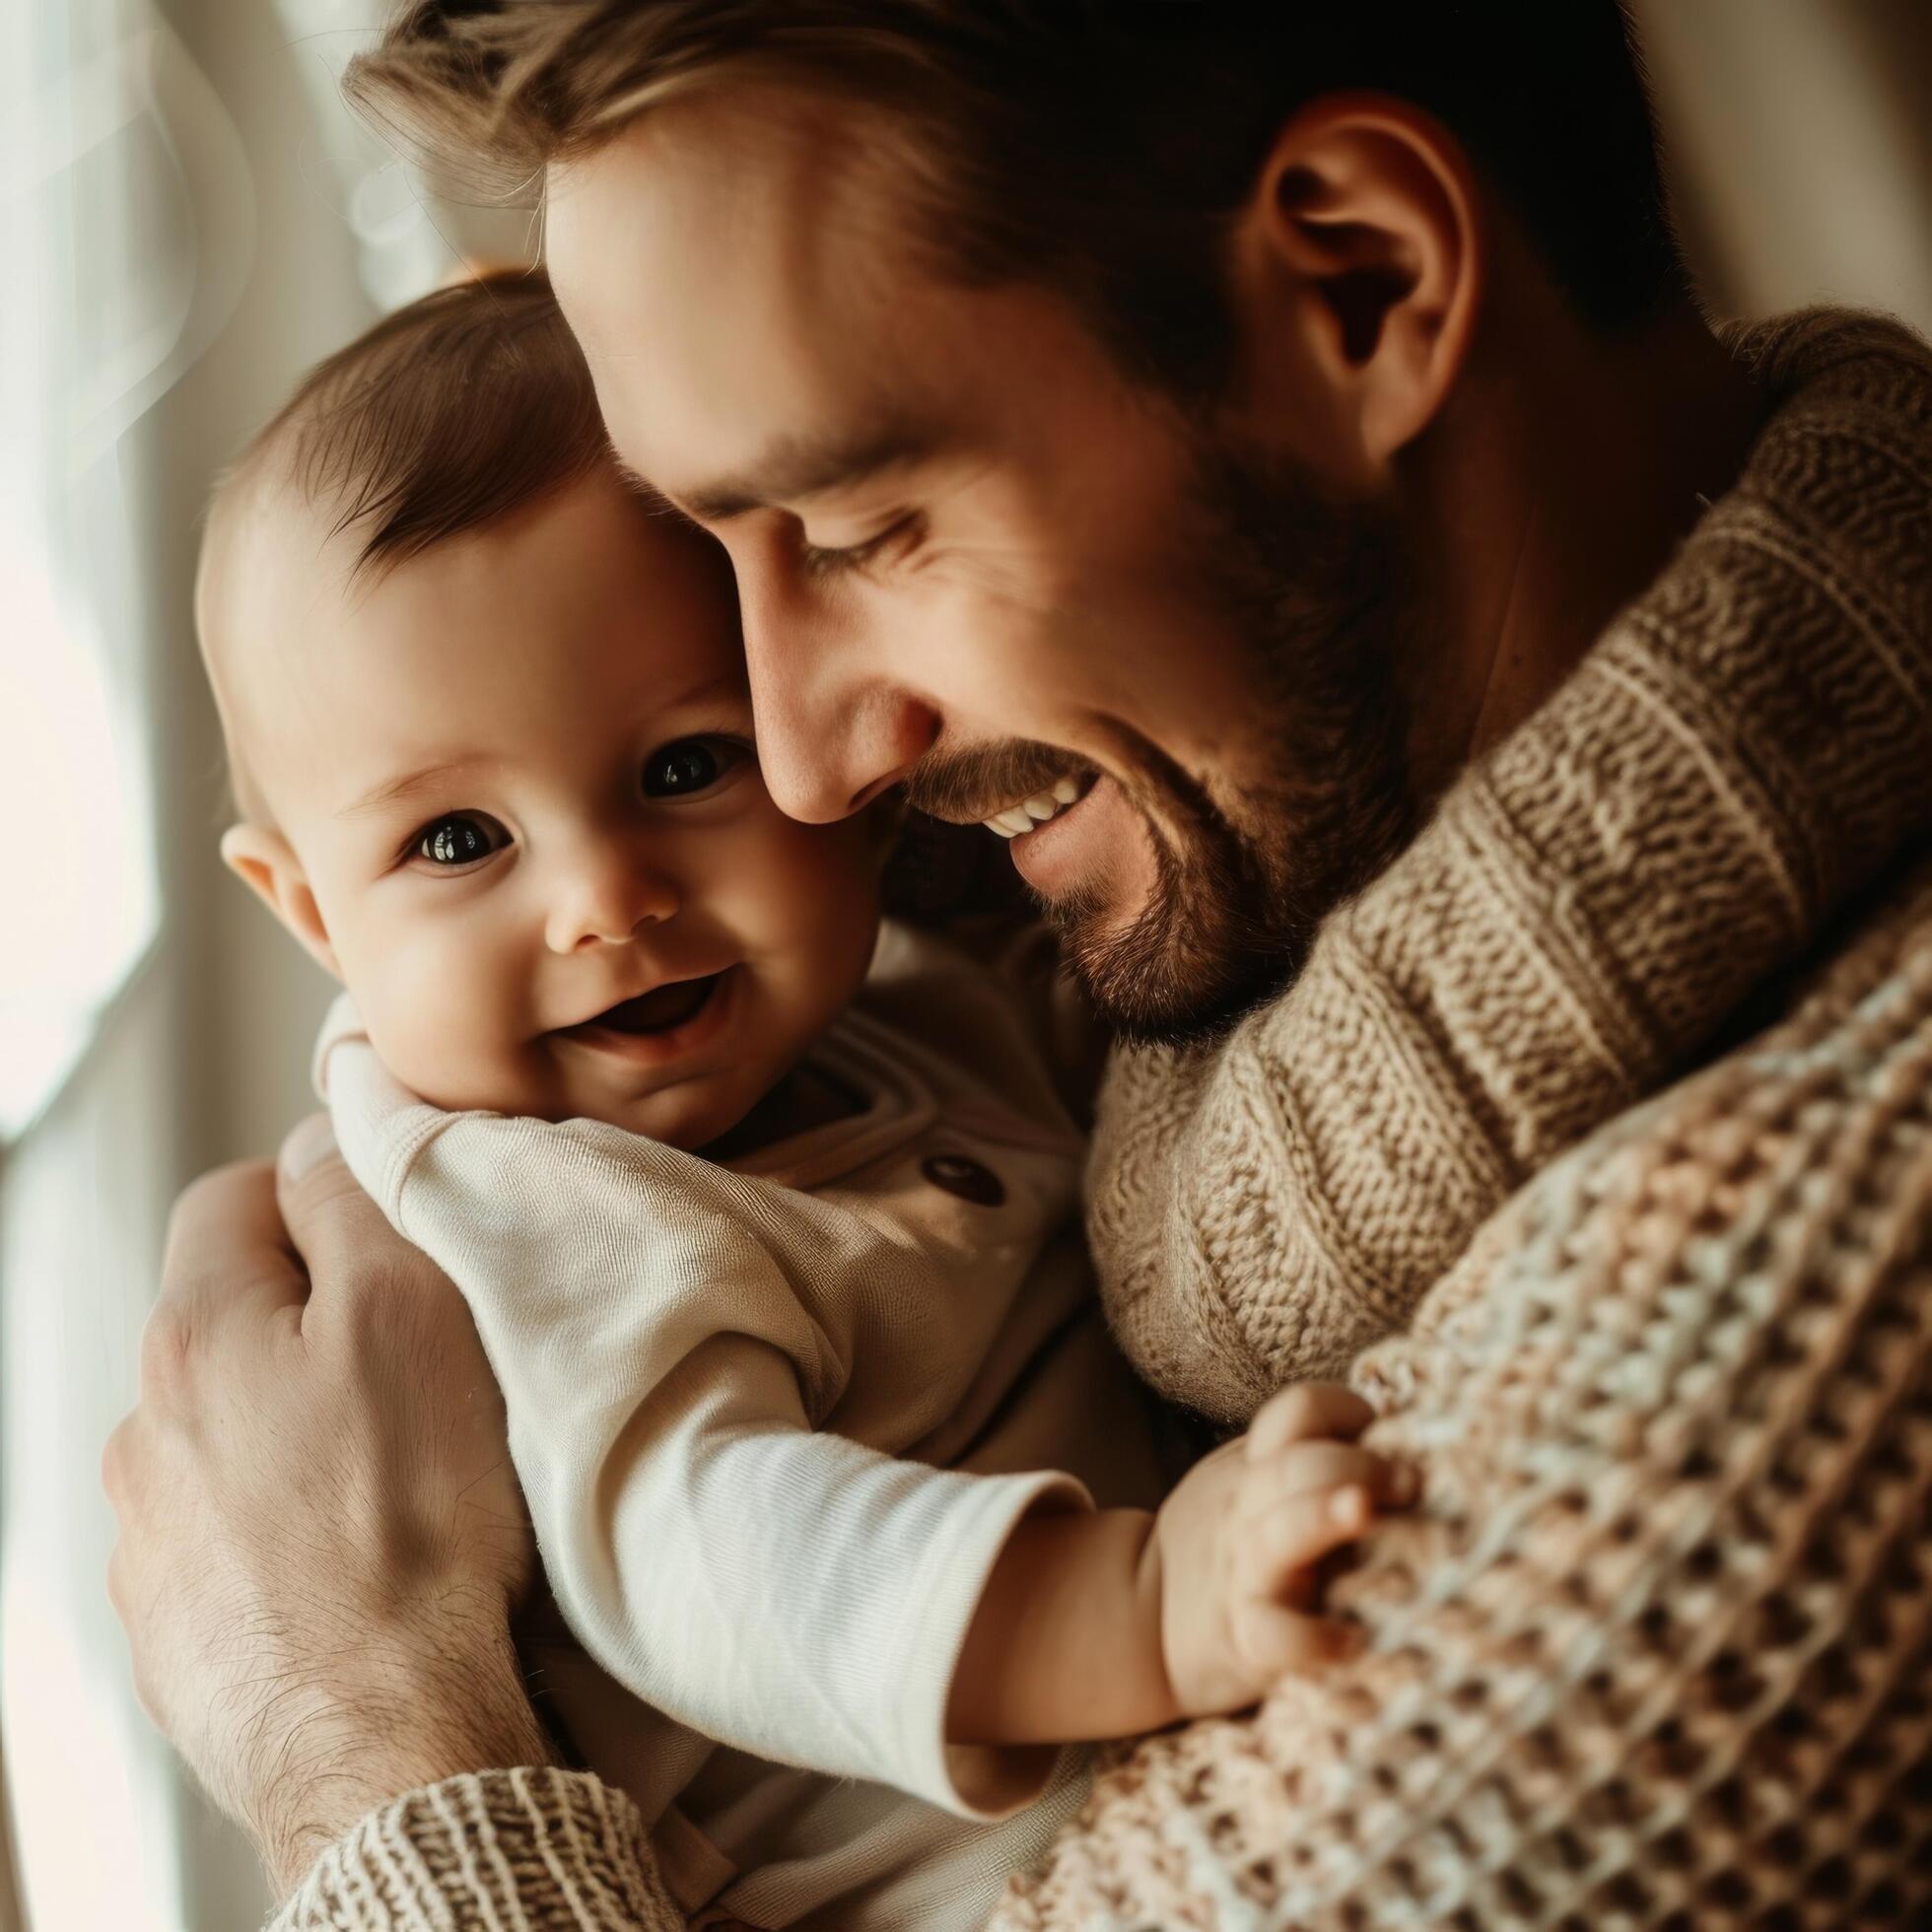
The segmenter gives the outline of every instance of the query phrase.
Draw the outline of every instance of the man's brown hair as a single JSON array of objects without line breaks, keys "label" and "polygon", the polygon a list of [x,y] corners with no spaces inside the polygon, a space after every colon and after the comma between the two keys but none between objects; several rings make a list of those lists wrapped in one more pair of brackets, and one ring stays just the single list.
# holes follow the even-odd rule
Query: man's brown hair
[{"label": "man's brown hair", "polygon": [[1304,102],[1344,87],[1402,97],[1441,119],[1519,219],[1577,310],[1603,330],[1633,323],[1683,296],[1644,86],[1617,0],[413,0],[347,77],[351,99],[406,143],[501,194],[535,188],[547,164],[583,155],[675,96],[722,85],[768,82],[885,110],[911,138],[924,240],[938,271],[970,284],[1036,283],[1067,293],[1129,365],[1180,391],[1209,391],[1224,379],[1233,342],[1222,286],[1221,243],[1280,124]]},{"label": "man's brown hair", "polygon": [[358,532],[359,567],[380,569],[493,521],[574,481],[610,454],[588,370],[540,271],[517,270],[482,274],[409,303],[314,367],[242,456],[242,474],[264,461],[277,463],[307,502],[328,507],[333,533]]}]

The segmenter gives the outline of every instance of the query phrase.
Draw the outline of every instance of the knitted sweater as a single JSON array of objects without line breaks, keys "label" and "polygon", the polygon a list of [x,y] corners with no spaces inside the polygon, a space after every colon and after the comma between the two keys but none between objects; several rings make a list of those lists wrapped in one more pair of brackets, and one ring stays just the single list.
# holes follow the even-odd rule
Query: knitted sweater
[{"label": "knitted sweater", "polygon": [[1087,1225],[1110,1313],[1138,1366],[1165,1393],[1222,1421],[1239,1421],[1285,1381],[1343,1374],[1364,1346],[1402,1326],[1491,1211],[1556,1153],[1691,1064],[1929,820],[1932,600],[1932,383],[1923,346],[1903,333],[1820,313],[1743,334],[1737,346],[1783,404],[1740,476],[1646,595],[1622,613],[1537,718],[1463,776],[1407,855],[1328,922],[1298,983],[1214,1048],[1119,1054],[1103,1093],[1090,1168]]},{"label": "knitted sweater", "polygon": [[[1422,1508],[1380,1529],[1336,1592],[1370,1637],[1356,1664],[1281,1688],[1252,1716],[1200,1723],[1125,1751],[1040,1871],[1017,1883],[996,1923],[1013,1930],[1393,1924],[1843,1925],[1932,1913],[1932,354],[1882,322],[1817,313],[1739,339],[1778,406],[1738,483],[1547,707],[1465,775],[1410,851],[1324,930],[1296,986],[1212,1051],[1124,1057],[1103,1095],[1089,1212],[1111,1309],[1138,1365],[1163,1388],[1230,1420],[1291,1376],[1347,1367],[1386,1414],[1375,1439],[1422,1466]],[[489,1772],[402,1798],[329,1850],[277,1921],[281,1928],[674,1927],[624,1804],[580,1774]]]}]

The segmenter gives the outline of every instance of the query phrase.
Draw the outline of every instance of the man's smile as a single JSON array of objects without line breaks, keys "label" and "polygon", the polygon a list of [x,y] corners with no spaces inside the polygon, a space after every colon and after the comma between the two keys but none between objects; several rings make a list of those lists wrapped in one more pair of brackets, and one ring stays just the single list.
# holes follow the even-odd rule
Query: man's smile
[{"label": "man's smile", "polygon": [[1096,780],[1099,774],[1089,773],[1079,777],[1069,775],[1058,780],[1049,788],[1035,792],[984,818],[981,822],[1000,837],[1007,839],[1027,836],[1080,800]]},{"label": "man's smile", "polygon": [[1122,904],[1115,909],[1115,918],[1133,917],[1152,890],[1149,833],[1146,821],[1115,778],[1095,774],[1071,801],[1058,806],[1053,816],[1011,839],[1009,849],[1015,868],[1049,906],[1093,893],[1101,881],[1109,881]]},{"label": "man's smile", "polygon": [[1016,740],[930,753],[906,775],[903,786],[908,804],[929,816],[955,824],[983,823],[1003,837],[1018,837],[1076,799],[1099,776],[1095,765],[1060,746]]}]

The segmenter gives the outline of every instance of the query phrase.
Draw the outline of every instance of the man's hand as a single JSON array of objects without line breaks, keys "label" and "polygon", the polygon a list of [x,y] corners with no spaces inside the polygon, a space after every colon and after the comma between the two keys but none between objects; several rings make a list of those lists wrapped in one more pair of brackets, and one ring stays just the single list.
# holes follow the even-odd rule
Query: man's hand
[{"label": "man's hand", "polygon": [[1280,1677],[1338,1660],[1353,1649],[1352,1626],[1319,1614],[1318,1562],[1368,1530],[1378,1509],[1406,1507],[1418,1491],[1414,1471],[1363,1449],[1354,1440],[1374,1417],[1369,1406],[1341,1385],[1307,1383],[1284,1390],[1259,1410],[1246,1435],[1223,1445],[1191,1470],[1157,1514],[1152,1545],[1159,1570],[1161,1643],[1169,1684],[1181,1713],[1198,1716],[1236,1710],[1254,1702]]},{"label": "man's hand", "polygon": [[130,1637],[141,1699],[220,1804],[248,1828],[277,1882],[291,1885],[317,1851],[364,1813],[416,1786],[463,1771],[554,1760],[521,1688],[508,1622],[532,1574],[532,1546],[506,1449],[502,1404],[465,1306],[448,1277],[394,1233],[348,1174],[317,1118],[290,1137],[280,1185],[265,1163],[212,1173],[184,1195],[173,1217],[160,1297],[144,1335],[140,1403],[106,1444],[103,1476],[123,1533],[110,1564],[109,1591]]}]

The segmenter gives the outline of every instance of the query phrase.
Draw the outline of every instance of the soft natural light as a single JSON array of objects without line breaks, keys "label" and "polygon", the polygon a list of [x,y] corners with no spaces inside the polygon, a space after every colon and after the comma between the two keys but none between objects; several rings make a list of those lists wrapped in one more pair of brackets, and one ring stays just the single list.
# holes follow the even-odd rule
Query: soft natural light
[{"label": "soft natural light", "polygon": [[[33,1925],[178,1932],[180,1790],[164,1746],[135,1706],[101,1580],[109,1536],[92,1474],[106,1429],[131,1389],[125,1297],[141,1295],[156,1243],[142,1183],[113,1140],[129,1110],[60,1123],[55,1105],[159,931],[151,747],[157,598],[143,532],[153,522],[145,474],[122,460],[122,441],[219,328],[227,309],[200,299],[205,282],[229,302],[245,268],[196,244],[223,241],[250,190],[219,107],[149,0],[0,1],[0,226],[8,268],[0,318],[0,814],[8,828],[7,893],[0,895],[0,1146],[6,1193],[0,1239],[4,1536],[0,1541],[0,1690],[21,1901]],[[195,176],[228,177],[223,193],[195,203]]]},{"label": "soft natural light", "polygon": [[157,920],[150,787],[133,671],[141,652],[127,632],[141,604],[128,510],[116,464],[116,440],[179,376],[227,318],[244,272],[253,205],[230,121],[173,35],[146,0],[94,0],[84,8],[0,10],[0,201],[9,257],[9,298],[0,314],[0,798],[15,839],[0,932],[0,1141],[17,1135],[54,1092],[152,937]]},{"label": "soft natural light", "polygon": [[[9,1568],[0,1604],[8,1631],[0,1686],[9,1719],[8,1744],[33,1774],[13,1776],[10,1793],[19,1839],[34,1848],[28,1900],[58,1911],[44,1923],[131,1932],[161,1932],[171,1921],[163,1900],[172,1859],[166,1844],[146,1849],[156,1823],[138,1799],[131,1777],[159,1749],[145,1725],[132,1737],[120,1671],[108,1668],[97,1644],[77,1644],[59,1602],[18,1566]],[[140,1848],[134,1857],[102,1858],[103,1845]],[[37,1874],[56,1875],[51,1898],[32,1882]]]},{"label": "soft natural light", "polygon": [[101,1007],[122,982],[154,928],[156,903],[145,823],[147,787],[132,720],[116,719],[115,696],[106,688],[103,654],[93,648],[91,613],[57,595],[41,559],[21,553],[21,518],[0,516],[0,601],[10,646],[0,660],[0,815],[21,834],[13,841],[10,887],[0,919],[0,1138],[20,1130],[83,1048]]}]

